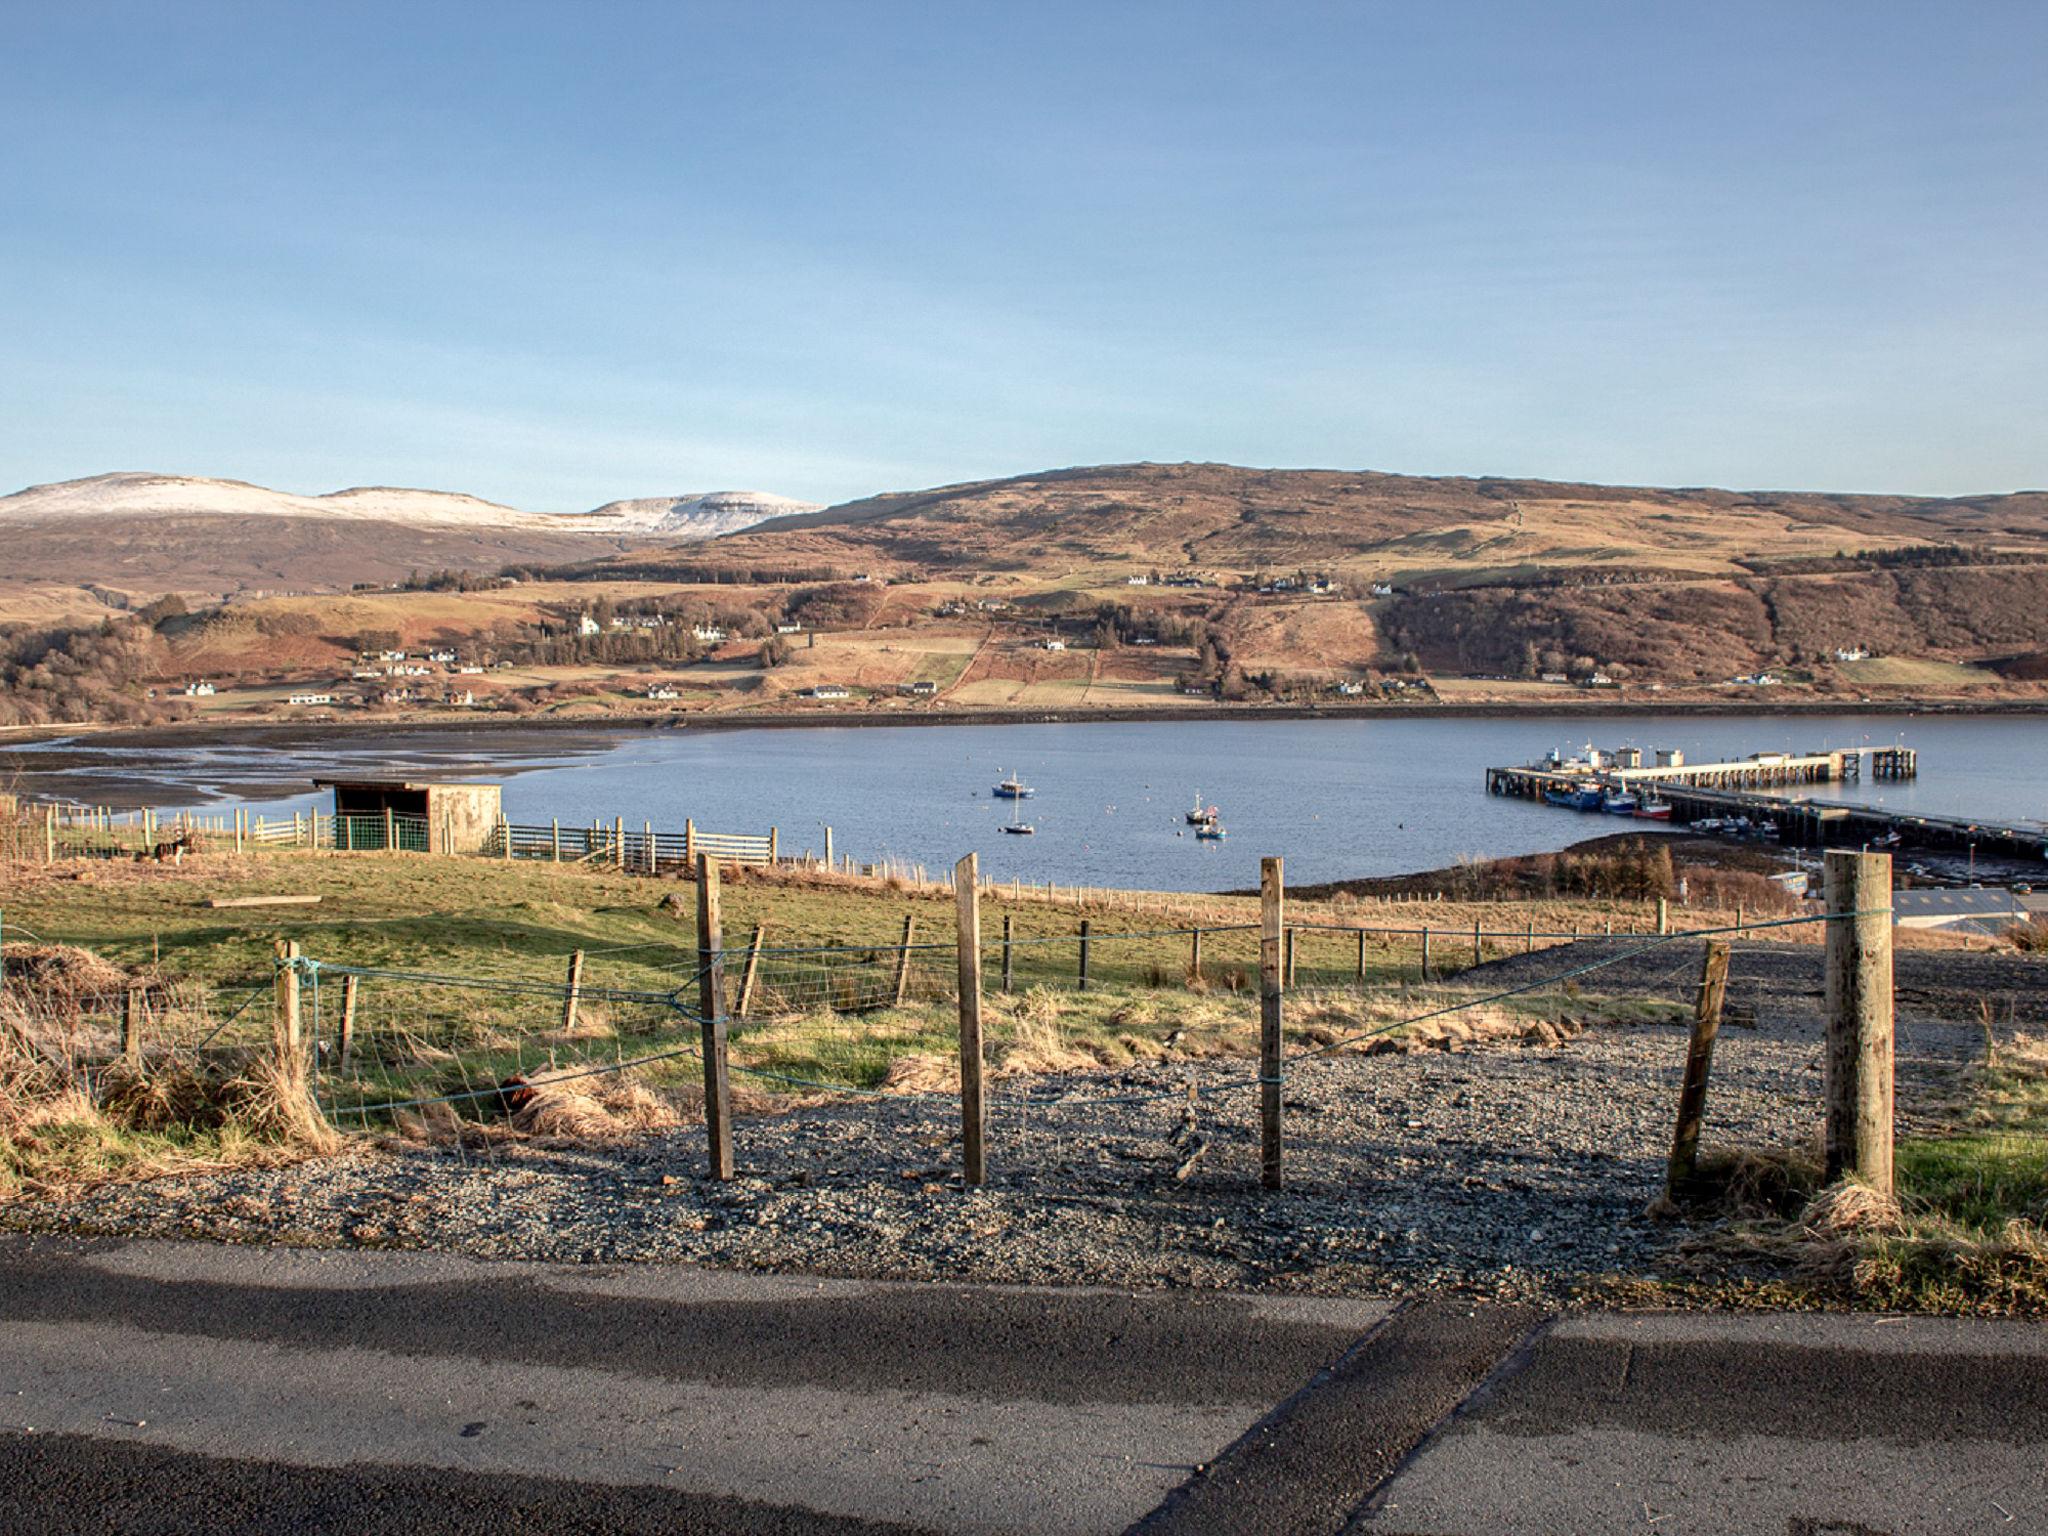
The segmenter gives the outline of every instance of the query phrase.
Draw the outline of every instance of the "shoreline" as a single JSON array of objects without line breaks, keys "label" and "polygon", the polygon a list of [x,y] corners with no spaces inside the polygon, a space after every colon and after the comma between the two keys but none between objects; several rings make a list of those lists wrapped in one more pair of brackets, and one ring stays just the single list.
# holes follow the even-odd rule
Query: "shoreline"
[{"label": "shoreline", "polygon": [[1967,701],[1642,701],[1562,704],[1450,703],[1334,708],[1316,705],[1223,705],[1184,707],[1109,707],[1090,709],[939,709],[908,711],[779,711],[754,714],[686,712],[552,717],[460,717],[430,716],[304,721],[246,718],[137,725],[90,722],[0,728],[0,748],[58,740],[109,739],[135,746],[246,736],[309,739],[384,734],[495,735],[526,731],[616,733],[697,730],[918,727],[999,725],[1330,720],[1357,721],[1578,718],[1597,715],[1712,718],[1862,715],[1953,718],[2048,717],[2048,698],[2037,700]]}]

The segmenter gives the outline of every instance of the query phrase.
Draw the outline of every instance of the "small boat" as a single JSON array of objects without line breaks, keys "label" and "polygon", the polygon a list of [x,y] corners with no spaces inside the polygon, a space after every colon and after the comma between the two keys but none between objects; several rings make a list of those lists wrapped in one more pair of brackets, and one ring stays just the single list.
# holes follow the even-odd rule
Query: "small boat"
[{"label": "small boat", "polygon": [[1011,822],[1002,826],[1001,830],[1006,834],[1019,835],[1035,835],[1035,829],[1033,825],[1022,821],[1022,810],[1021,797],[1013,797],[1013,814]]},{"label": "small boat", "polygon": [[1672,819],[1673,807],[1669,802],[1651,798],[1638,805],[1633,813],[1636,818],[1657,821],[1668,821]]},{"label": "small boat", "polygon": [[1625,790],[1603,796],[1600,809],[1606,813],[1620,815],[1634,815],[1640,803],[1636,795]]},{"label": "small boat", "polygon": [[1195,836],[1198,840],[1223,840],[1226,836],[1226,830],[1218,820],[1209,820],[1196,827]]},{"label": "small boat", "polygon": [[1888,849],[1898,847],[1902,841],[1902,834],[1894,829],[1872,839],[1869,846],[1874,849]]},{"label": "small boat", "polygon": [[1215,818],[1217,814],[1217,808],[1213,806],[1204,808],[1198,789],[1192,807],[1185,812],[1185,819],[1188,824],[1198,826]]},{"label": "small boat", "polygon": [[994,786],[992,792],[996,797],[1014,800],[1029,798],[1035,794],[1035,789],[1025,784],[1013,774]]}]

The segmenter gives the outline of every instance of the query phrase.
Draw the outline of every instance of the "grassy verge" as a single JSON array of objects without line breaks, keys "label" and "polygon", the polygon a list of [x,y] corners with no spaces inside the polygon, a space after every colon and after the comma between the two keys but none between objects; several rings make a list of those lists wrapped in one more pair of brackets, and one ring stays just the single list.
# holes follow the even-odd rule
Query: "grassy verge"
[{"label": "grassy verge", "polygon": [[1850,1181],[1823,1188],[1819,1154],[1811,1148],[1729,1152],[1703,1167],[1695,1212],[1723,1219],[1683,1249],[1685,1274],[1667,1286],[1652,1286],[1633,1299],[1736,1300],[1775,1305],[1837,1305],[1957,1314],[2048,1315],[2048,1040],[2022,1036],[1992,1045],[1984,1061],[1967,1074],[1948,1103],[1950,1125],[1942,1134],[1902,1139],[1896,1145],[1892,1199]]}]

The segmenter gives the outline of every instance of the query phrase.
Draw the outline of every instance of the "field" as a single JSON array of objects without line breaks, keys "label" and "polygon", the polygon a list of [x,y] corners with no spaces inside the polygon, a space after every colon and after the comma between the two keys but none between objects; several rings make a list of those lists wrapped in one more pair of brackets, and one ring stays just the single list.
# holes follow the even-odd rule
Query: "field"
[{"label": "field", "polygon": [[1862,661],[1834,663],[1835,669],[1844,680],[1856,686],[1905,688],[1944,692],[1953,690],[1999,686],[2003,681],[1997,673],[1983,667],[1960,663],[1902,657],[1877,657]]}]

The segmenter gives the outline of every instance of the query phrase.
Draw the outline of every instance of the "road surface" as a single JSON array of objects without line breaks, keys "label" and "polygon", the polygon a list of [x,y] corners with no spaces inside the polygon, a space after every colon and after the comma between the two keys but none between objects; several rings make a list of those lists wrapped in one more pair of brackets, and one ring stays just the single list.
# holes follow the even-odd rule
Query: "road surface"
[{"label": "road surface", "polygon": [[2048,1332],[2030,1325],[1849,1318],[1541,1313],[1427,1297],[1402,1302],[874,1284],[673,1268],[486,1263],[440,1255],[218,1247],[196,1243],[0,1238],[0,1531],[169,1532],[206,1528],[285,1532],[1315,1532],[1783,1532],[1789,1535],[2048,1530]]}]

